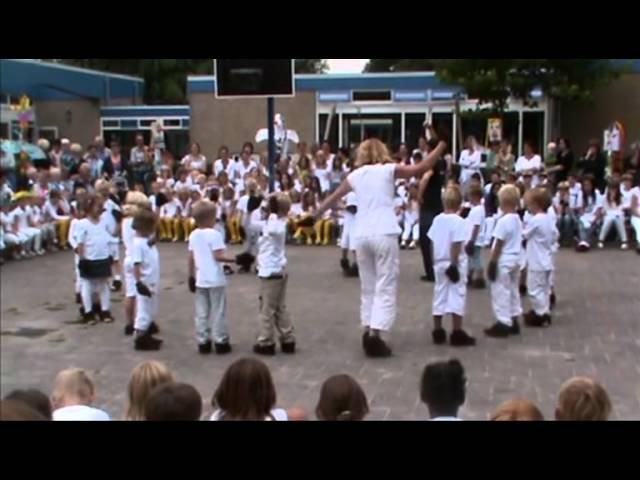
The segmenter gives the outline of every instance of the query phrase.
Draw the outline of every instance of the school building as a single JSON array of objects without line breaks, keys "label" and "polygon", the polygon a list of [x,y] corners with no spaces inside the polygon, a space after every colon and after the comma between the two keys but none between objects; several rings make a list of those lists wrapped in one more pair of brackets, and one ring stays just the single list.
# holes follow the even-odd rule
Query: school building
[{"label": "school building", "polygon": [[[190,76],[187,80],[189,105],[167,106],[141,106],[144,84],[141,78],[109,74],[31,60],[3,60],[1,65],[2,125],[0,136],[6,138],[14,133],[17,116],[5,103],[14,103],[21,94],[29,95],[34,104],[33,137],[68,137],[85,145],[99,133],[108,141],[116,137],[126,146],[132,145],[135,134],[142,131],[148,139],[152,121],[159,121],[166,130],[168,147],[178,156],[184,154],[190,141],[199,142],[207,158],[216,158],[219,146],[226,145],[234,152],[238,152],[245,141],[253,141],[258,130],[267,127],[267,108],[265,99],[216,99],[215,94],[215,76]],[[334,147],[350,147],[371,136],[375,136],[395,147],[402,141],[414,146],[423,131],[423,123],[428,119],[435,125],[446,125],[456,139],[458,124],[455,111],[456,97],[460,99],[460,110],[464,112],[477,110],[477,102],[466,97],[459,87],[442,84],[432,72],[413,73],[296,75],[294,98],[276,98],[276,111],[284,116],[287,128],[297,131],[301,139],[309,143],[318,142],[327,136]],[[640,59],[634,59],[630,72],[595,93],[595,101],[591,104],[553,101],[543,96],[541,91],[531,92],[537,105],[527,106],[512,100],[503,116],[503,136],[511,141],[516,151],[521,153],[524,140],[532,141],[541,152],[550,139],[560,134],[570,138],[577,153],[581,154],[590,138],[602,139],[604,130],[614,121],[622,121],[627,133],[627,145],[640,138]],[[462,135],[474,135],[483,144],[487,134],[487,117],[462,114]],[[456,155],[461,148],[455,141],[451,149]],[[258,150],[265,150],[267,145],[258,145]]]}]

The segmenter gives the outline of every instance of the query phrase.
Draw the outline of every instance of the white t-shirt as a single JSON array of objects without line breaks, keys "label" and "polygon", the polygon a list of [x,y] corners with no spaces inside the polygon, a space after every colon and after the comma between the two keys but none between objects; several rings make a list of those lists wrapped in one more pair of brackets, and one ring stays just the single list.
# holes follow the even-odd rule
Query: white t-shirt
[{"label": "white t-shirt", "polygon": [[277,274],[282,274],[287,264],[285,249],[287,226],[287,220],[278,218],[277,214],[271,214],[268,218],[262,225],[261,235],[258,241],[258,251],[257,260],[258,276],[261,278],[267,278]]},{"label": "white t-shirt", "polygon": [[174,191],[179,192],[186,189],[190,189],[193,185],[193,181],[191,177],[192,176],[187,176],[187,178],[183,181],[181,180],[177,180],[174,185]]},{"label": "white t-shirt", "polygon": [[297,217],[303,214],[302,204],[299,202],[295,203],[292,203],[291,206],[290,211],[289,213],[290,217]]},{"label": "white t-shirt", "polygon": [[221,234],[214,229],[210,228],[204,229],[198,228],[191,233],[189,239],[188,250],[193,254],[196,272],[196,286],[199,288],[217,288],[226,286],[226,281],[222,265],[214,259],[214,252],[218,251],[225,250],[224,240]]},{"label": "white t-shirt", "polygon": [[251,159],[245,167],[245,165],[242,160],[235,163],[234,172],[234,177],[233,179],[237,182],[244,184],[244,176],[248,173],[252,172],[253,170],[257,169],[257,164]]},{"label": "white t-shirt", "polygon": [[330,172],[328,166],[324,168],[316,167],[314,171],[314,175],[319,179],[320,187],[322,192],[328,192],[330,189]]},{"label": "white t-shirt", "polygon": [[[269,415],[264,421],[288,421],[288,417],[287,412],[283,409],[272,409]],[[216,410],[211,416],[210,421],[221,421],[225,413],[220,410]]]},{"label": "white t-shirt", "polygon": [[18,231],[24,231],[30,227],[28,221],[30,208],[28,206],[24,207],[19,206],[11,212],[11,218],[13,223],[17,217],[18,221]]},{"label": "white t-shirt", "polygon": [[522,247],[522,223],[519,216],[515,213],[508,213],[499,218],[493,232],[493,238],[498,239],[503,241],[502,253],[498,261],[499,265],[509,267],[518,264]]},{"label": "white t-shirt", "polygon": [[631,189],[631,196],[632,198],[630,207],[631,206],[633,205],[633,199],[635,196],[636,200],[636,206],[635,211],[631,211],[633,215],[640,216],[640,187],[635,187]]},{"label": "white t-shirt", "polygon": [[156,245],[150,246],[148,237],[135,236],[133,242],[131,253],[131,262],[135,265],[140,264],[141,281],[149,286],[155,286],[159,285],[160,275],[159,254]]},{"label": "white t-shirt", "polygon": [[354,234],[355,238],[362,238],[389,235],[399,235],[401,231],[394,210],[395,186],[395,164],[385,164],[383,165],[370,165],[359,168],[348,176],[348,181],[357,196],[358,202],[358,214],[356,215],[355,230]]},{"label": "white t-shirt", "polygon": [[114,237],[108,233],[104,225],[101,221],[97,224],[86,218],[79,221],[77,226],[76,245],[84,245],[84,258],[88,260],[103,260],[109,258],[111,254],[111,250],[110,246],[114,243]]},{"label": "white t-shirt", "polygon": [[235,163],[232,159],[228,159],[227,165],[225,166],[222,159],[219,159],[214,162],[214,172],[215,176],[218,176],[220,172],[224,170],[228,174],[229,179],[233,179],[233,175],[235,167]]},{"label": "white t-shirt", "polygon": [[107,199],[104,204],[104,210],[101,216],[101,223],[103,223],[108,233],[114,236],[117,232],[117,222],[113,214],[114,211],[121,211],[120,207],[111,199]]},{"label": "white t-shirt", "polygon": [[[465,220],[457,214],[443,213],[436,216],[428,233],[428,237],[432,241],[433,247],[433,256],[434,264],[451,262],[451,248],[453,243],[462,243],[463,248],[469,237]],[[465,258],[464,248],[462,250],[459,257],[459,263],[463,262]]]},{"label": "white t-shirt", "polygon": [[621,193],[622,203],[622,207],[623,209],[627,209],[631,207],[631,203],[632,195],[633,188],[627,190],[621,185],[620,189]]},{"label": "white t-shirt", "polygon": [[[521,173],[532,170],[540,170],[542,167],[542,161],[540,155],[533,155],[530,160],[523,156],[519,157],[515,165],[515,169],[516,173]],[[532,178],[532,186],[535,187],[539,184],[539,178],[536,173]]]},{"label": "white t-shirt", "polygon": [[162,218],[174,218],[177,216],[178,208],[178,202],[174,199],[161,206],[159,216]]},{"label": "white t-shirt", "polygon": [[482,155],[480,151],[476,149],[471,153],[467,148],[461,152],[459,163],[463,169],[469,169],[478,171],[480,169],[482,161]]},{"label": "white t-shirt", "polygon": [[136,233],[133,229],[133,217],[127,217],[123,219],[121,233],[124,246],[125,250],[125,257],[130,257],[133,247],[133,243]]},{"label": "white t-shirt", "polygon": [[52,417],[53,421],[110,421],[111,419],[107,413],[99,409],[84,405],[75,405],[73,406],[69,406],[58,409],[53,412]]},{"label": "white t-shirt", "polygon": [[554,246],[558,239],[559,235],[554,218],[550,215],[543,213],[539,213],[528,218],[527,222],[522,234],[527,241],[526,250],[527,267],[532,271],[549,271],[553,270],[553,256]]},{"label": "white t-shirt", "polygon": [[480,204],[472,207],[466,220],[468,230],[467,231],[467,237],[466,241],[470,240],[473,230],[475,226],[479,226],[479,232],[476,238],[474,246],[480,246],[484,245],[483,230],[483,226],[485,218],[485,210],[484,205]]},{"label": "white t-shirt", "polygon": [[188,165],[188,169],[194,170],[205,171],[206,167],[206,157],[202,155],[197,156],[193,156],[189,154],[182,159],[181,164],[184,166]]},{"label": "white t-shirt", "polygon": [[184,202],[178,199],[173,200],[175,201],[177,208],[177,213],[179,217],[184,218],[188,218],[190,215],[190,206],[191,202],[189,198]]}]

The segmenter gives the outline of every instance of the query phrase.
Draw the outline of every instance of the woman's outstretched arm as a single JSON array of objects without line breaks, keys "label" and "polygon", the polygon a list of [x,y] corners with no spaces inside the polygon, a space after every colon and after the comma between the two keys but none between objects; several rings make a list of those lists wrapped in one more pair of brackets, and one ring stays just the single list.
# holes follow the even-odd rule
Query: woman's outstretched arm
[{"label": "woman's outstretched arm", "polygon": [[322,202],[315,214],[315,218],[319,218],[325,211],[329,209],[339,200],[348,194],[352,189],[347,179],[345,179],[337,189]]},{"label": "woman's outstretched arm", "polygon": [[395,171],[395,178],[401,178],[422,177],[426,172],[434,167],[436,162],[446,150],[447,144],[441,140],[435,149],[429,153],[426,159],[424,159],[420,162],[414,165],[397,165]]}]

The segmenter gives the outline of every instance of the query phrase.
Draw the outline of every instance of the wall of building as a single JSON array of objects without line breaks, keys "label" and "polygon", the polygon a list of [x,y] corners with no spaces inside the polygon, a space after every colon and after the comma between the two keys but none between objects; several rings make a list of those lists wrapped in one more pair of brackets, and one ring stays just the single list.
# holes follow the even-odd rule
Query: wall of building
[{"label": "wall of building", "polygon": [[603,131],[614,121],[621,121],[625,127],[627,138],[627,150],[634,141],[640,140],[640,74],[636,73],[623,76],[606,87],[598,90],[595,94],[594,103],[590,104],[561,103],[559,115],[560,119],[560,134],[569,138],[572,142],[574,151],[579,155],[583,154],[590,139],[596,138],[603,142]]},{"label": "wall of building", "polygon": [[[228,146],[232,152],[239,152],[245,141],[254,141],[257,130],[267,127],[267,108],[265,99],[242,99],[226,100],[216,99],[213,93],[194,93],[190,95],[191,119],[191,141],[200,143],[204,155],[208,158],[216,158],[219,147],[224,144]],[[316,106],[316,92],[303,91],[297,93],[295,98],[275,99],[275,111],[282,114],[285,118],[287,127],[297,131],[301,140],[311,143],[315,138]],[[266,144],[261,144],[255,149],[259,151],[266,151]]]},{"label": "wall of building", "polygon": [[[68,138],[73,142],[77,142],[85,146],[92,142],[95,137],[100,131],[100,106],[97,101],[87,100],[49,100],[45,101],[37,101],[35,105],[36,113],[36,120],[39,126],[44,127],[50,127],[54,126],[58,127],[58,134],[60,138]],[[67,111],[71,112],[71,118],[69,123],[67,117]]]}]

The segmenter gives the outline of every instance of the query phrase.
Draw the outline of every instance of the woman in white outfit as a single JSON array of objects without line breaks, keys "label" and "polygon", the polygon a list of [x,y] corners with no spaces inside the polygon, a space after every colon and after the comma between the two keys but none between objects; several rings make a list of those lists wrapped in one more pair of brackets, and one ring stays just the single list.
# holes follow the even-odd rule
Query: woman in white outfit
[{"label": "woman in white outfit", "polygon": [[436,161],[445,152],[446,144],[442,142],[421,162],[414,165],[393,164],[385,145],[377,139],[371,139],[362,143],[358,150],[355,170],[345,179],[338,189],[325,200],[316,213],[316,217],[320,219],[324,212],[351,191],[355,191],[358,201],[358,208],[354,231],[361,284],[361,320],[365,330],[363,338],[363,347],[368,357],[389,357],[392,351],[381,337],[381,332],[389,332],[396,318],[397,282],[399,271],[399,245],[398,238],[400,231],[394,210],[395,180],[401,178],[421,177],[425,172],[434,167]]}]

